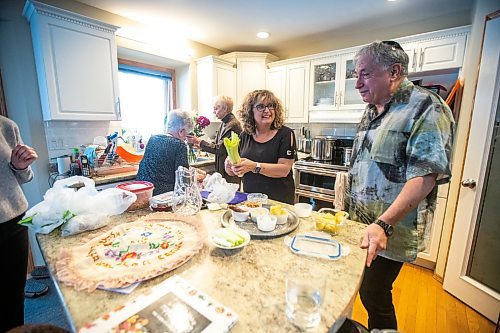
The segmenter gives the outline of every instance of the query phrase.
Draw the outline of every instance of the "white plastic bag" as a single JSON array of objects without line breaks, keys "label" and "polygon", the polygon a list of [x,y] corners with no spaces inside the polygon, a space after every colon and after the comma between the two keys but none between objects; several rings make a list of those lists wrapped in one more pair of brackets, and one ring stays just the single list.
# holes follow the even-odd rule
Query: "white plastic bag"
[{"label": "white plastic bag", "polygon": [[221,204],[225,203],[229,203],[234,198],[239,186],[238,184],[228,183],[218,172],[206,177],[203,183],[204,185],[204,190],[211,192],[206,199],[208,202]]},{"label": "white plastic bag", "polygon": [[88,178],[80,176],[74,176],[56,182],[53,188],[49,189],[44,196],[44,200],[28,210],[20,224],[28,226],[38,233],[47,234],[56,228],[62,225],[62,235],[66,236],[89,230],[93,230],[102,227],[107,224],[109,216],[123,213],[138,198],[135,194],[127,191],[115,188],[107,189],[99,192],[95,188],[95,182]]}]

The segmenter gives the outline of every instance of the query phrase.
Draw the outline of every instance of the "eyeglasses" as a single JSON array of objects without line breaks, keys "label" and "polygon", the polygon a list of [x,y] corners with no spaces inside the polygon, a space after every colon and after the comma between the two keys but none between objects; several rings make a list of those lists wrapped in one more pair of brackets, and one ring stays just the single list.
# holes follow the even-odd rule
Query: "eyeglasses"
[{"label": "eyeglasses", "polygon": [[387,40],[388,41],[383,41],[380,43],[391,46],[393,49],[394,50],[398,49],[399,50],[404,51],[400,44],[398,42]]},{"label": "eyeglasses", "polygon": [[258,104],[254,106],[256,110],[260,112],[264,112],[267,107],[270,110],[275,110],[276,106],[276,103],[270,103],[266,105],[262,104]]}]

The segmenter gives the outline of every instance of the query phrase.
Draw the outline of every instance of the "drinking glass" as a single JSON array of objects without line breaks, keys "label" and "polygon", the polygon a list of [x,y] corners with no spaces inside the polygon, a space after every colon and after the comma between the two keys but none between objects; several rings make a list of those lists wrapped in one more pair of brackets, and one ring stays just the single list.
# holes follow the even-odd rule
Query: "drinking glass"
[{"label": "drinking glass", "polygon": [[301,276],[301,274],[295,271],[292,271],[287,274],[285,282],[286,286],[285,290],[286,294],[286,314],[289,320],[301,330],[306,330],[318,326],[321,320],[321,310],[325,294],[326,277],[316,277],[314,281],[308,280]]}]

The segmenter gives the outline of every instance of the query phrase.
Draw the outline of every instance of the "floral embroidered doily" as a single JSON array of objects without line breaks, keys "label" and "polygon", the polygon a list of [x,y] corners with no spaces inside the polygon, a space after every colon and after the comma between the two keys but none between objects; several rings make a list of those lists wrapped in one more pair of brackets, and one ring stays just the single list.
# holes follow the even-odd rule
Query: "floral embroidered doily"
[{"label": "floral embroidered doily", "polygon": [[200,222],[192,218],[171,213],[159,213],[148,214],[136,221],[122,224],[90,240],[84,244],[70,249],[64,249],[60,251],[56,265],[56,273],[58,279],[68,285],[73,286],[78,290],[94,291],[97,287],[112,288],[118,288],[125,287],[133,283],[155,277],[171,270],[183,264],[202,248],[206,233]]}]

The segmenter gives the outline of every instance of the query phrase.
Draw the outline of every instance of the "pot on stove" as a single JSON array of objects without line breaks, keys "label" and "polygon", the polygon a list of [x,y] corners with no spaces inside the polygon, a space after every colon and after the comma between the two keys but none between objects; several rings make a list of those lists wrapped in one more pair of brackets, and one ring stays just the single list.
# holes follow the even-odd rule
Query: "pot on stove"
[{"label": "pot on stove", "polygon": [[311,158],[315,160],[324,161],[333,161],[333,154],[334,148],[335,138],[330,136],[317,136],[312,139],[311,150]]}]

